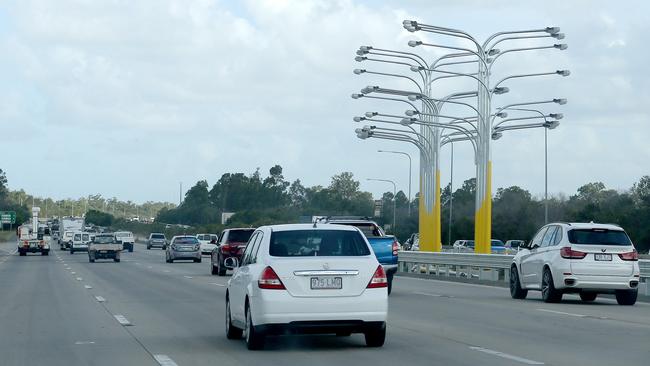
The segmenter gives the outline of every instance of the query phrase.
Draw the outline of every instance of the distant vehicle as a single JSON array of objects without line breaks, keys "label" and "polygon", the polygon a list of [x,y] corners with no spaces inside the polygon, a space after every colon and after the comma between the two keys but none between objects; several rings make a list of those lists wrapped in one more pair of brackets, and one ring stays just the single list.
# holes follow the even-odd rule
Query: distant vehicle
[{"label": "distant vehicle", "polygon": [[89,262],[93,263],[98,259],[112,259],[116,262],[120,262],[120,254],[122,250],[122,245],[117,243],[113,234],[108,233],[106,234],[97,234],[89,244],[88,251]]},{"label": "distant vehicle", "polygon": [[151,233],[148,238],[147,241],[147,249],[151,249],[153,247],[159,247],[164,250],[165,250],[167,245],[167,241],[166,236],[162,233]]},{"label": "distant vehicle", "polygon": [[86,232],[75,232],[73,236],[72,242],[69,250],[71,255],[75,252],[81,251],[88,252],[88,246],[91,240],[90,238],[90,234]]},{"label": "distant vehicle", "polygon": [[474,252],[475,245],[474,240],[456,240],[453,244],[453,248],[455,251],[464,252]]},{"label": "distant vehicle", "polygon": [[492,239],[491,242],[491,252],[494,254],[504,254],[506,253],[506,249],[504,243],[500,240],[496,239]]},{"label": "distant vehicle", "polygon": [[507,254],[514,254],[518,252],[521,245],[526,243],[525,242],[524,240],[509,240],[505,242],[505,249]]},{"label": "distant vehicle", "polygon": [[397,271],[398,261],[398,252],[401,246],[395,236],[390,235],[386,235],[379,225],[367,218],[363,217],[332,217],[332,216],[320,221],[332,224],[337,224],[357,227],[365,236],[369,242],[379,262],[383,267],[388,279],[388,295],[392,290],[392,284],[394,275]]},{"label": "distant vehicle", "polygon": [[201,260],[200,245],[198,239],[194,236],[185,235],[187,236],[174,236],[170,242],[166,249],[166,262],[171,264],[175,260],[192,260],[200,264]]},{"label": "distant vehicle", "polygon": [[418,241],[419,243],[419,235],[418,233],[414,233],[404,242],[403,249],[409,251],[409,250],[413,250],[412,248],[415,242]]},{"label": "distant vehicle", "polygon": [[217,241],[217,246],[211,253],[211,273],[214,275],[224,276],[226,273],[226,268],[223,262],[228,258],[233,257],[241,260],[246,245],[255,229],[251,228],[233,228],[223,230]]},{"label": "distant vehicle", "polygon": [[50,245],[50,232],[48,227],[43,226],[39,226],[38,215],[40,211],[40,207],[32,207],[32,222],[24,224],[18,227],[16,231],[17,233],[17,250],[20,256],[26,256],[28,252],[31,253],[41,253],[41,255],[45,256],[49,255]]},{"label": "distant vehicle", "polygon": [[420,250],[419,241],[419,235],[416,237],[415,238],[413,244],[411,246],[410,250],[413,251],[418,251]]},{"label": "distant vehicle", "polygon": [[65,217],[60,220],[59,227],[59,233],[65,233],[63,237],[59,239],[59,243],[61,250],[70,249],[71,239],[70,234],[66,234],[66,232],[82,232],[85,225],[85,222],[83,218],[73,217]]},{"label": "distant vehicle", "polygon": [[205,255],[209,255],[217,246],[216,244],[219,237],[215,234],[197,234],[196,236],[200,243],[201,249],[201,253]]},{"label": "distant vehicle", "polygon": [[126,231],[121,231],[113,233],[118,244],[122,244],[123,250],[128,250],[129,252],[133,252],[134,248],[135,239],[133,233]]},{"label": "distant vehicle", "polygon": [[515,256],[511,265],[510,286],[511,296],[516,299],[525,299],[529,290],[541,291],[543,301],[551,303],[560,302],[564,293],[578,293],[584,302],[594,301],[598,295],[604,293],[614,294],[619,305],[633,305],[637,299],[640,271],[638,261],[638,254],[626,232],[620,226],[605,224],[583,223],[553,223],[544,226],[539,230],[530,242],[520,246],[520,250]]},{"label": "distant vehicle", "polygon": [[385,343],[388,302],[388,280],[383,267],[372,253],[367,239],[357,230],[350,226],[338,225],[293,224],[260,227],[255,231],[246,247],[241,264],[234,256],[227,259],[225,265],[235,270],[228,284],[226,295],[226,335],[228,339],[241,339],[244,332],[247,348],[252,350],[263,348],[266,336],[289,333],[318,333],[345,336],[355,333],[363,333],[368,347],[380,347]]}]

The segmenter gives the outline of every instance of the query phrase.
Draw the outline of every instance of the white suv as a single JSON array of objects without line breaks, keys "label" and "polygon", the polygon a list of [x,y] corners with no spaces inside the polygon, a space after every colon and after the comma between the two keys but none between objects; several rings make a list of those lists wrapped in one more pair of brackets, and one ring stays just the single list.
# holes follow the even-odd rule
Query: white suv
[{"label": "white suv", "polygon": [[636,302],[640,275],[637,252],[628,236],[622,228],[616,225],[588,223],[552,223],[541,228],[529,243],[520,246],[520,250],[514,257],[510,273],[510,290],[512,298],[523,299],[527,296],[528,290],[538,290],[542,292],[542,297],[545,302],[560,302],[564,293],[578,293],[583,301],[594,301],[599,293],[614,293],[619,305],[632,305]]},{"label": "white suv", "polygon": [[247,243],[240,266],[234,256],[225,259],[225,267],[237,267],[228,284],[226,295],[226,334],[229,339],[241,338],[243,332],[249,349],[263,348],[265,335],[292,333],[330,333],[345,336],[355,333],[364,333],[367,346],[378,347],[384,345],[388,305],[387,278],[382,266],[378,262],[365,236],[356,227],[331,224],[295,224],[260,227],[254,232]]}]

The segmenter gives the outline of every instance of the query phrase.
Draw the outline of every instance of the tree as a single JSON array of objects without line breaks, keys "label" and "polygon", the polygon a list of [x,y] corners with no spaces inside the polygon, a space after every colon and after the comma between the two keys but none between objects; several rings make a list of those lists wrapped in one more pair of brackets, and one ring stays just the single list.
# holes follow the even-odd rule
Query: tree
[{"label": "tree", "polygon": [[0,204],[3,204],[7,198],[9,190],[8,191],[7,183],[8,183],[5,172],[1,169],[0,170]]},{"label": "tree", "polygon": [[108,227],[112,225],[114,220],[113,216],[107,213],[102,212],[95,210],[89,210],[85,216],[85,222],[93,224],[99,226]]}]

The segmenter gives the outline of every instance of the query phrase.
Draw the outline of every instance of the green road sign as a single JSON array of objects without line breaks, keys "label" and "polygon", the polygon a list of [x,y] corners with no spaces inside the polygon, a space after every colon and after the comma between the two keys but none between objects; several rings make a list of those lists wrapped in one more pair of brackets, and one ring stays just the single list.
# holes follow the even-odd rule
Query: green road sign
[{"label": "green road sign", "polygon": [[15,224],[16,222],[16,212],[12,211],[0,211],[0,224]]}]

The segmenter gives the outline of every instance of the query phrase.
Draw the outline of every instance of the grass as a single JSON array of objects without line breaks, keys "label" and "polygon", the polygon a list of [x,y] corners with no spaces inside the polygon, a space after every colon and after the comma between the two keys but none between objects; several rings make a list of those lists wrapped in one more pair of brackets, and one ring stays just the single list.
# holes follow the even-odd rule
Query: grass
[{"label": "grass", "polygon": [[13,231],[6,230],[4,231],[0,231],[0,242],[6,242],[10,241],[15,240],[15,232]]}]

